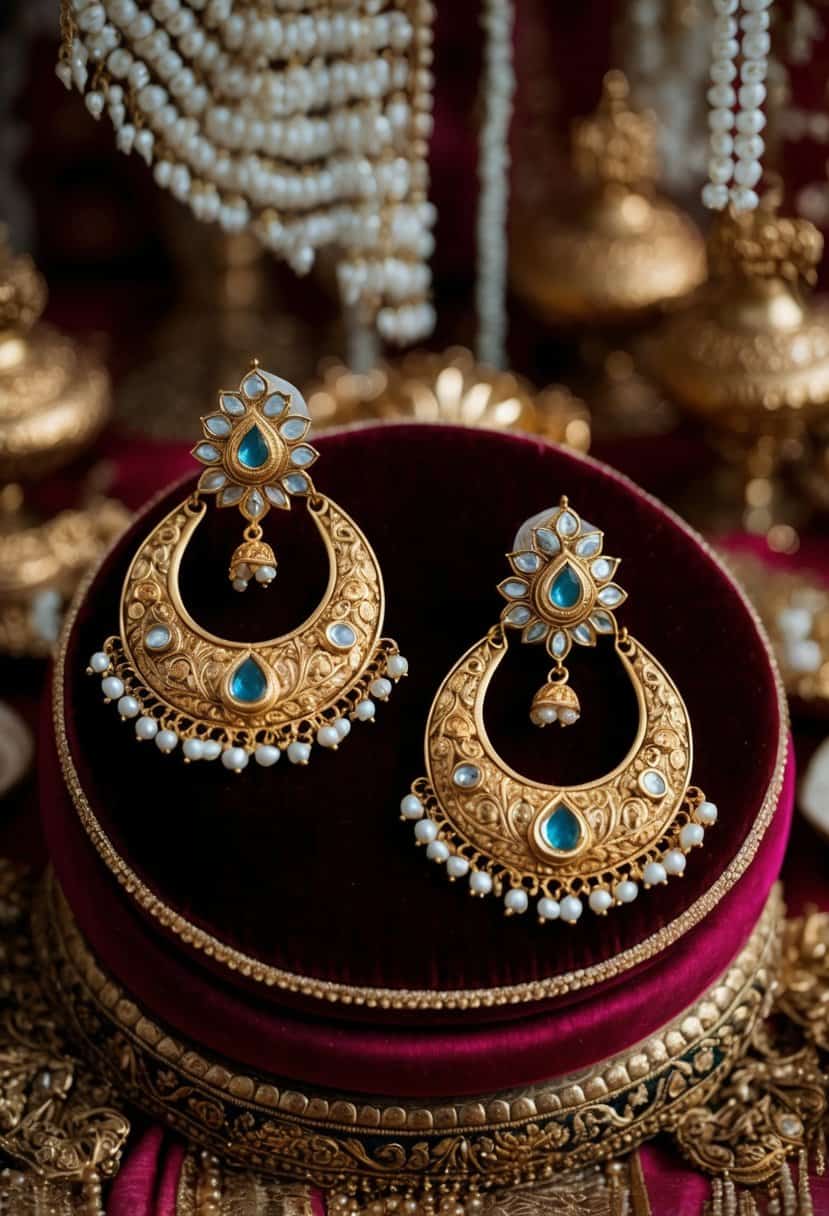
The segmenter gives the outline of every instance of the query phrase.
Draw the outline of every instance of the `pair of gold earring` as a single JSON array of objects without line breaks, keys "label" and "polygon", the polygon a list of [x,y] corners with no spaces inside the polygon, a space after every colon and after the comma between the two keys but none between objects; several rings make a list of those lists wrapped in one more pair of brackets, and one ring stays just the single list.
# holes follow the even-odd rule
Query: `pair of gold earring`
[{"label": "pair of gold earring", "polygon": [[[416,781],[399,808],[428,857],[477,896],[496,894],[508,915],[524,913],[533,900],[539,920],[577,922],[586,903],[598,915],[636,898],[640,885],[651,888],[684,871],[688,851],[700,845],[718,810],[691,785],[692,735],[688,712],[675,685],[656,659],[615,620],[626,594],[614,580],[619,561],[603,554],[603,536],[562,499],[521,526],[499,591],[507,601],[499,622],[450,670],[434,698],[425,733],[426,776]],[[204,467],[196,491],[158,523],[140,545],[128,569],[121,592],[120,631],[92,656],[87,670],[101,679],[102,694],[134,728],[137,740],[152,740],[163,753],[181,752],[185,762],[217,760],[237,774],[251,762],[270,768],[284,752],[292,764],[307,765],[314,744],[335,750],[357,722],[370,721],[409,667],[394,641],[383,638],[384,592],[380,563],[362,532],[344,510],[316,489],[308,472],[319,455],[308,441],[309,411],[297,388],[254,363],[236,391],[220,391],[217,410],[202,419],[204,438],[192,451]],[[506,765],[491,743],[483,721],[487,688],[507,650],[509,630],[521,630],[521,641],[544,647],[554,664],[530,708],[530,720],[538,726],[575,724],[581,711],[564,663],[572,646],[611,640],[636,693],[639,715],[636,737],[625,759],[608,774],[578,786],[553,787],[526,779]],[[267,588],[277,575],[277,558],[263,536],[262,521],[272,508],[289,509],[294,499],[304,502],[325,544],[331,569],[325,595],[309,619],[290,633],[252,646],[216,636],[203,629],[185,609],[179,583],[184,552],[205,515],[208,494],[221,507],[238,507],[248,526],[228,565],[232,586],[242,593],[252,582]]]}]

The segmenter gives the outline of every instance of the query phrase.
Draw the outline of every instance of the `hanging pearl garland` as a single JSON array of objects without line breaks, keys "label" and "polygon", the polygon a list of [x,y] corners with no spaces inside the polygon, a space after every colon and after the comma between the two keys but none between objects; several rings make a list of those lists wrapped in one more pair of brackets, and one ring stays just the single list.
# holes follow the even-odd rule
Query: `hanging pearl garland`
[{"label": "hanging pearl garland", "polygon": [[477,356],[480,362],[498,368],[505,367],[507,323],[506,292],[508,250],[506,229],[509,187],[509,130],[515,81],[512,59],[512,40],[514,16],[512,0],[484,0],[482,23],[485,32],[484,69],[482,85],[484,101],[484,117],[480,131],[478,173],[480,188],[477,222],[477,258],[476,299],[478,322]]},{"label": "hanging pearl garland", "polygon": [[108,113],[120,151],[138,153],[153,169],[156,182],[190,207],[197,219],[219,223],[228,233],[249,230],[300,274],[308,272],[320,247],[334,244],[345,250],[337,270],[343,303],[372,318],[384,339],[404,344],[427,336],[434,326],[428,263],[433,247],[434,208],[428,200],[428,141],[432,127],[432,0],[342,0],[333,11],[310,0],[275,0],[260,8],[234,0],[61,0],[62,49],[56,73],[64,84],[85,94],[86,107],[96,119]]},{"label": "hanging pearl garland", "polygon": [[[713,210],[723,210],[730,203],[737,213],[755,210],[760,200],[755,189],[762,176],[761,158],[765,147],[761,133],[767,123],[762,107],[765,100],[770,46],[769,11],[772,0],[713,0],[715,15],[708,97],[711,108],[709,115],[709,179],[702,191],[702,204]],[[738,57],[740,85],[736,88]]]}]

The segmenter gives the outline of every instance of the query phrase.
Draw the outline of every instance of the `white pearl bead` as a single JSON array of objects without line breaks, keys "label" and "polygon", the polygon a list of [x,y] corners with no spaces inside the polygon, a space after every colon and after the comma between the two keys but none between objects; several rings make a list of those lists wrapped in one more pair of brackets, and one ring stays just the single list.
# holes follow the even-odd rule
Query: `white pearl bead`
[{"label": "white pearl bead", "polygon": [[559,717],[561,722],[565,725],[570,725],[575,723],[579,719],[579,714],[575,709],[569,708],[564,708],[559,711]]},{"label": "white pearl bead", "polygon": [[650,862],[646,866],[643,872],[643,879],[647,887],[663,884],[667,881],[667,874],[663,865],[658,862]]},{"label": "white pearl bead", "polygon": [[407,659],[401,655],[391,655],[387,661],[386,667],[388,675],[394,679],[399,679],[407,673],[409,665]]},{"label": "white pearl bead", "polygon": [[557,720],[558,714],[555,708],[548,706],[539,706],[532,710],[530,716],[534,724],[539,725],[544,725],[551,724]]},{"label": "white pearl bead", "polygon": [[736,211],[741,212],[750,211],[756,209],[759,203],[759,198],[756,192],[752,189],[745,187],[735,187],[730,194],[731,201]]},{"label": "white pearl bead", "polygon": [[339,717],[332,724],[337,732],[338,736],[341,741],[348,736],[351,730],[351,723],[349,719],[344,717]]},{"label": "white pearl bead", "polygon": [[135,732],[137,737],[142,740],[149,740],[154,738],[158,732],[158,724],[154,717],[147,716],[142,716],[135,722]]},{"label": "white pearl bead", "polygon": [[718,815],[718,810],[717,805],[709,801],[703,801],[696,809],[694,813],[695,818],[701,823],[705,825],[712,825],[716,823]]},{"label": "white pearl bead", "polygon": [[171,753],[176,747],[178,743],[178,737],[175,732],[167,729],[159,730],[155,737],[156,747],[165,754]]},{"label": "white pearl bead", "polygon": [[93,91],[86,94],[84,99],[86,107],[90,114],[96,119],[100,118],[101,114],[103,113],[105,101],[103,94],[97,91]]},{"label": "white pearl bead", "polygon": [[522,914],[527,910],[528,904],[528,896],[526,891],[520,888],[512,888],[506,892],[504,899],[504,904],[507,911],[514,914]]},{"label": "white pearl bead", "polygon": [[734,179],[740,186],[752,187],[756,185],[762,176],[762,168],[758,160],[739,160],[734,171]]},{"label": "white pearl bead", "polygon": [[374,680],[370,685],[369,691],[374,698],[383,701],[387,700],[392,691],[392,683],[387,679],[382,677]]},{"label": "white pearl bead", "polygon": [[745,110],[749,110],[761,106],[765,100],[766,96],[766,87],[761,83],[755,82],[744,84],[740,87],[738,95],[740,106]]},{"label": "white pearl bead", "polygon": [[105,698],[109,700],[117,700],[124,694],[124,682],[119,678],[114,676],[110,676],[104,678],[101,682],[101,688]]},{"label": "white pearl bead", "polygon": [[711,133],[709,140],[709,145],[711,150],[714,155],[724,157],[730,157],[735,148],[735,142],[731,134],[725,131]]},{"label": "white pearl bead", "polygon": [[751,60],[763,60],[769,53],[771,47],[770,36],[767,32],[746,31],[743,38],[741,50],[744,57]]},{"label": "white pearl bead", "polygon": [[703,843],[704,837],[704,829],[702,825],[698,823],[689,823],[684,825],[680,832],[680,844],[684,849],[688,849],[699,846]]},{"label": "white pearl bead", "polygon": [[737,77],[737,70],[735,64],[729,60],[713,62],[710,71],[710,79],[716,84],[729,84]]},{"label": "white pearl bead", "polygon": [[540,920],[551,920],[558,919],[560,915],[560,906],[559,902],[551,898],[543,897],[537,902],[537,913]]},{"label": "white pearl bead", "polygon": [[127,719],[135,718],[140,711],[140,703],[136,698],[130,695],[125,695],[119,699],[117,707],[119,713],[122,718]]},{"label": "white pearl bead", "polygon": [[632,903],[637,898],[638,892],[638,884],[630,879],[626,879],[619,882],[614,889],[614,895],[617,901],[622,904]]},{"label": "white pearl bead", "polygon": [[583,911],[582,901],[577,896],[571,895],[566,895],[560,902],[560,918],[566,922],[573,924],[577,922]]},{"label": "white pearl bead", "polygon": [[707,98],[711,106],[732,108],[736,101],[736,93],[733,87],[728,84],[715,84],[710,87],[707,92]]},{"label": "white pearl bead", "polygon": [[280,757],[280,752],[279,748],[271,745],[261,744],[256,747],[254,757],[257,764],[263,767],[270,767],[277,763]]},{"label": "white pearl bead", "polygon": [[734,151],[738,157],[745,160],[758,159],[763,155],[765,148],[765,143],[761,136],[757,135],[738,135],[734,142]]},{"label": "white pearl bead", "polygon": [[762,110],[752,109],[740,111],[736,117],[735,124],[738,131],[743,134],[758,134],[766,127],[766,118]]},{"label": "white pearl bead", "polygon": [[606,913],[613,903],[613,898],[609,890],[602,888],[597,888],[590,893],[588,902],[591,910],[595,913],[601,915]]},{"label": "white pearl bead", "polygon": [[451,856],[447,859],[446,866],[448,876],[452,879],[463,878],[469,871],[469,862],[463,857],[457,854]]},{"label": "white pearl bead", "polygon": [[105,652],[96,652],[90,657],[89,665],[93,673],[101,674],[110,668],[110,658]]},{"label": "white pearl bead", "polygon": [[204,750],[204,745],[201,739],[194,738],[187,738],[182,745],[182,751],[185,758],[190,761],[196,761],[203,758]]},{"label": "white pearl bead", "polygon": [[247,751],[243,748],[239,747],[229,747],[224,749],[221,758],[223,766],[227,769],[239,773],[247,766],[249,758]]},{"label": "white pearl bead", "polygon": [[340,741],[340,736],[336,728],[332,725],[323,725],[317,732],[316,738],[317,742],[321,747],[336,749]]},{"label": "white pearl bead", "polygon": [[258,568],[255,574],[255,578],[259,583],[266,584],[271,583],[276,576],[276,569],[272,566],[266,565]]},{"label": "white pearl bead", "polygon": [[423,804],[419,798],[413,794],[408,794],[402,800],[400,806],[401,813],[405,819],[418,819],[422,818],[424,811]]},{"label": "white pearl bead", "polygon": [[217,740],[211,739],[207,739],[203,741],[202,750],[202,759],[208,761],[214,760],[218,758],[222,752],[222,746]]},{"label": "white pearl bead", "polygon": [[445,862],[449,857],[449,851],[448,846],[442,841],[437,839],[429,842],[426,852],[427,857],[431,860],[441,863]]},{"label": "white pearl bead", "polygon": [[232,581],[232,588],[238,592],[244,592],[247,588],[249,582],[243,579],[237,578]]},{"label": "white pearl bead", "polygon": [[735,166],[732,159],[725,157],[714,157],[709,160],[708,165],[708,170],[710,181],[716,185],[726,185],[731,179],[733,175]]},{"label": "white pearl bead", "polygon": [[433,820],[426,818],[418,821],[414,827],[414,832],[416,840],[421,843],[428,843],[436,839],[438,834],[438,826]]},{"label": "white pearl bead", "polygon": [[730,130],[734,125],[734,115],[730,109],[718,108],[710,111],[708,117],[708,121],[709,129],[714,132]]},{"label": "white pearl bead", "polygon": [[663,865],[668,875],[679,875],[683,873],[686,867],[687,861],[684,853],[680,850],[675,849],[667,852],[663,857]]},{"label": "white pearl bead", "polygon": [[485,871],[476,871],[470,872],[469,879],[469,884],[470,890],[474,895],[483,896],[492,891],[492,877]]},{"label": "white pearl bead", "polygon": [[303,742],[296,741],[289,744],[287,750],[287,757],[290,762],[297,765],[306,765],[309,759],[311,750],[310,745]]}]

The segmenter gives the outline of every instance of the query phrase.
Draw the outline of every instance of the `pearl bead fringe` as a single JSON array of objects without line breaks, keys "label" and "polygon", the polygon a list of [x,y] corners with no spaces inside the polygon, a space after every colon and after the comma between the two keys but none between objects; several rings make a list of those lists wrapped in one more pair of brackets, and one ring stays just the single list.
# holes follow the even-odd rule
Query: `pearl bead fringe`
[{"label": "pearl bead fringe", "polygon": [[[770,41],[768,31],[771,0],[713,0],[715,12],[709,91],[709,179],[702,191],[702,202],[711,210],[722,210],[730,204],[737,213],[755,210],[760,198],[755,189],[761,178],[764,143],[760,135],[766,121],[762,108],[765,99]],[[741,6],[742,12],[738,26],[737,12]],[[741,60],[738,83],[737,58]],[[738,42],[739,29],[743,35]]]},{"label": "pearl bead fringe", "polygon": [[[278,762],[283,751],[292,764],[306,766],[312,754],[312,739],[320,747],[334,751],[350,733],[353,722],[373,722],[376,709],[375,701],[364,693],[350,698],[347,709],[337,716],[326,715],[314,733],[306,737],[269,741],[252,741],[236,738],[232,731],[221,731],[219,738],[207,733],[198,733],[194,723],[183,729],[146,704],[139,689],[129,689],[129,676],[117,674],[112,654],[107,649],[93,653],[89,661],[86,673],[101,677],[101,689],[106,703],[116,702],[119,715],[124,721],[133,720],[135,736],[140,741],[153,741],[162,754],[170,754],[179,749],[185,763],[220,759],[224,769],[240,773],[252,759],[260,767],[270,768]],[[398,653],[381,653],[382,670],[385,674],[372,676],[367,691],[375,700],[386,701],[397,683],[408,674],[408,661]]]},{"label": "pearl bead fringe", "polygon": [[372,317],[385,340],[406,344],[428,336],[434,324],[428,263],[433,247],[434,208],[428,201],[427,143],[432,131],[432,0],[384,0],[380,3],[301,12],[309,0],[277,4],[269,14],[256,9],[237,10],[232,0],[63,0],[61,58],[55,71],[65,86],[85,94],[86,109],[97,119],[108,114],[121,152],[138,154],[152,168],[157,184],[190,207],[197,220],[219,223],[228,233],[249,230],[301,275],[312,267],[317,250],[332,244],[345,250],[337,275],[343,302]]},{"label": "pearl bead fringe", "polygon": [[451,840],[451,829],[441,823],[441,817],[433,795],[417,782],[400,803],[400,819],[412,823],[416,845],[425,845],[428,858],[444,866],[450,882],[466,878],[470,895],[482,897],[493,893],[501,898],[506,916],[521,915],[529,909],[532,897],[539,924],[559,919],[571,925],[578,923],[586,905],[595,915],[604,916],[612,908],[634,902],[643,886],[645,890],[667,883],[669,877],[682,875],[686,867],[686,855],[693,849],[703,845],[706,828],[715,825],[718,815],[717,805],[706,800],[689,799],[684,806],[684,821],[669,843],[628,867],[629,874],[619,877],[611,886],[585,880],[578,891],[560,891],[558,899],[544,891],[544,884],[535,884],[532,890],[507,874],[500,874],[493,878],[484,860],[464,846],[458,846]]}]

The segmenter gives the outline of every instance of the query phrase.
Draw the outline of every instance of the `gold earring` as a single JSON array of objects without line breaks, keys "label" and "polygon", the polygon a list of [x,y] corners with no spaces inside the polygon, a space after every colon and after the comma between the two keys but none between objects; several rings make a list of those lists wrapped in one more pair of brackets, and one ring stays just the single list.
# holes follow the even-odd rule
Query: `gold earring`
[{"label": "gold earring", "polygon": [[[450,880],[466,879],[471,894],[501,896],[506,914],[523,914],[534,899],[539,921],[578,922],[586,903],[597,915],[634,900],[639,892],[683,873],[689,851],[703,843],[705,828],[716,823],[717,809],[690,781],[693,757],[692,726],[680,692],[657,659],[617,623],[615,613],[627,595],[613,580],[619,561],[603,554],[603,533],[583,521],[563,497],[558,507],[531,518],[520,528],[509,560],[513,573],[498,586],[507,603],[497,624],[461,658],[444,679],[434,699],[425,731],[426,776],[417,780],[401,803],[402,818],[414,822],[415,840],[433,861],[443,865]],[[573,725],[580,709],[563,664],[573,644],[591,647],[610,639],[636,693],[639,716],[637,734],[627,756],[610,773],[574,787],[549,786],[524,778],[500,759],[484,726],[484,704],[489,683],[508,649],[508,629],[521,631],[522,642],[545,646],[555,665],[532,703],[530,717],[535,724]]]},{"label": "gold earring", "polygon": [[[384,614],[383,580],[377,557],[361,531],[341,507],[315,489],[308,471],[319,455],[307,441],[310,420],[306,403],[295,387],[254,363],[236,391],[219,392],[219,409],[202,419],[204,437],[192,452],[204,466],[196,492],[154,526],[133,557],[120,594],[120,635],[111,637],[90,659],[88,671],[100,677],[104,700],[116,702],[122,719],[132,719],[138,740],[152,740],[164,754],[180,749],[185,762],[218,759],[231,771],[240,772],[252,757],[264,768],[275,764],[283,750],[293,764],[307,764],[313,743],[334,750],[350,731],[352,721],[372,721],[376,702],[386,700],[409,666],[394,642],[381,637]],[[289,509],[293,498],[306,504],[327,550],[331,572],[324,598],[307,620],[290,633],[252,645],[214,636],[199,625],[184,606],[178,582],[186,548],[208,512],[204,495],[214,496],[218,507],[238,507],[248,526],[229,564],[233,587],[242,592],[251,580],[268,587],[277,574],[276,556],[263,537],[262,523],[272,507]]]}]

